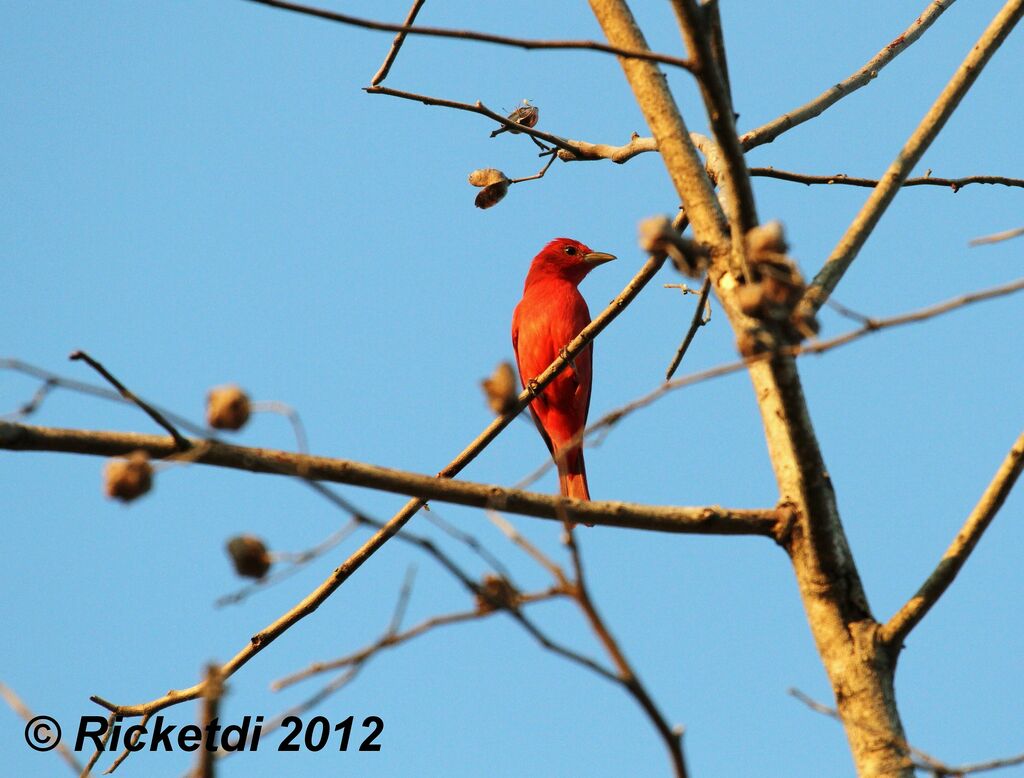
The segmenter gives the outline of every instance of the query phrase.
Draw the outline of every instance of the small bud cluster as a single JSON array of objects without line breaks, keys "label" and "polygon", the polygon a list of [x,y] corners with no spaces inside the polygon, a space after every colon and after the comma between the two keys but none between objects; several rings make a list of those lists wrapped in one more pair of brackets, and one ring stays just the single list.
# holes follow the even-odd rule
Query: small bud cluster
[{"label": "small bud cluster", "polygon": [[484,613],[504,609],[514,609],[518,604],[518,592],[504,577],[488,573],[484,577],[476,597],[477,610]]},{"label": "small bud cluster", "polygon": [[491,208],[503,199],[507,193],[510,181],[502,171],[492,168],[476,169],[469,175],[468,180],[471,185],[482,188],[475,200],[475,204],[478,208],[485,209]]},{"label": "small bud cluster", "polygon": [[511,364],[506,360],[497,365],[491,376],[481,382],[489,407],[497,415],[503,415],[511,411],[515,405],[518,395],[515,372]]}]

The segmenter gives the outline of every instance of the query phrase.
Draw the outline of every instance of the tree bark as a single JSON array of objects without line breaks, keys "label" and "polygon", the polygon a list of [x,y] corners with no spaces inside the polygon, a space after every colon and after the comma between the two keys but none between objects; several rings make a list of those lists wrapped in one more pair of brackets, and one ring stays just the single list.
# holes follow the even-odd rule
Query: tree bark
[{"label": "tree bark", "polygon": [[[808,621],[834,693],[859,776],[892,776],[911,778],[913,770],[895,700],[893,685],[894,659],[878,640],[879,624],[873,618],[841,523],[835,496],[813,428],[794,359],[785,355],[751,364],[749,370],[782,503],[792,508],[796,517],[789,535],[782,540],[791,558]],[[648,122],[669,173],[683,201],[698,241],[710,246],[717,261],[711,273],[718,295],[738,336],[753,325],[738,309],[732,298],[736,280],[720,266],[729,238],[718,201],[707,197],[713,189],[662,74],[652,62],[620,59],[625,75]],[[648,46],[624,0],[590,0],[591,6],[611,45],[643,50]]]}]

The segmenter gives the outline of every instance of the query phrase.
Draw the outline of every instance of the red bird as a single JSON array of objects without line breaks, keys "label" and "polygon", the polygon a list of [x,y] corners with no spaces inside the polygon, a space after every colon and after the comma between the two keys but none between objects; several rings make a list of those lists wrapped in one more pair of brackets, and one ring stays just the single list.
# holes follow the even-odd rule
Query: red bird
[{"label": "red bird", "polygon": [[[614,255],[594,251],[578,241],[559,237],[547,244],[533,260],[525,282],[523,297],[514,311],[512,323],[512,340],[521,380],[524,387],[549,366],[591,320],[587,305],[577,287],[593,267],[615,259]],[[588,414],[592,382],[592,346],[588,345],[531,403],[531,410],[536,424],[558,467],[560,489],[563,496],[590,500],[581,441],[571,446],[570,441],[584,429]]]}]

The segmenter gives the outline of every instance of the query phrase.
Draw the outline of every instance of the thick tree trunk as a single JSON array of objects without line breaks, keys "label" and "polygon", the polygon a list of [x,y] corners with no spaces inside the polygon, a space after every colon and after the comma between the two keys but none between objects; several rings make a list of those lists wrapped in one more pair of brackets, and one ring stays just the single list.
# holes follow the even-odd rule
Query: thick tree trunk
[{"label": "thick tree trunk", "polygon": [[[913,774],[893,692],[893,658],[877,641],[879,626],[872,616],[839,517],[835,496],[815,435],[793,358],[781,357],[751,364],[750,372],[782,503],[792,509],[794,519],[784,537],[778,538],[790,554],[810,627],[830,681],[859,775],[910,778]],[[710,248],[715,261],[711,276],[737,335],[744,335],[755,323],[739,312],[732,298],[736,280],[720,266],[729,258],[729,237],[722,210],[663,76],[652,62],[620,58],[620,62],[694,228],[696,239]],[[624,48],[646,51],[647,44],[624,0],[589,0],[610,44]]]}]

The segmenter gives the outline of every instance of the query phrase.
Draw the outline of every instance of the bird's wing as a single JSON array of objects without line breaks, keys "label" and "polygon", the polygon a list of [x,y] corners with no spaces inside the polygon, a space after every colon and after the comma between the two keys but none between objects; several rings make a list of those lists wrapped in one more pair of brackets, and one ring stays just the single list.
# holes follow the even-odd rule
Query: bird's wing
[{"label": "bird's wing", "polygon": [[[527,382],[536,377],[533,375],[527,375],[523,367],[523,361],[519,349],[520,309],[518,305],[513,314],[512,329],[512,343],[521,383],[525,389]],[[545,412],[547,408],[547,401],[543,394],[539,394],[531,402],[529,408],[535,424],[550,453],[554,454],[554,446],[540,419],[540,414]]]}]

